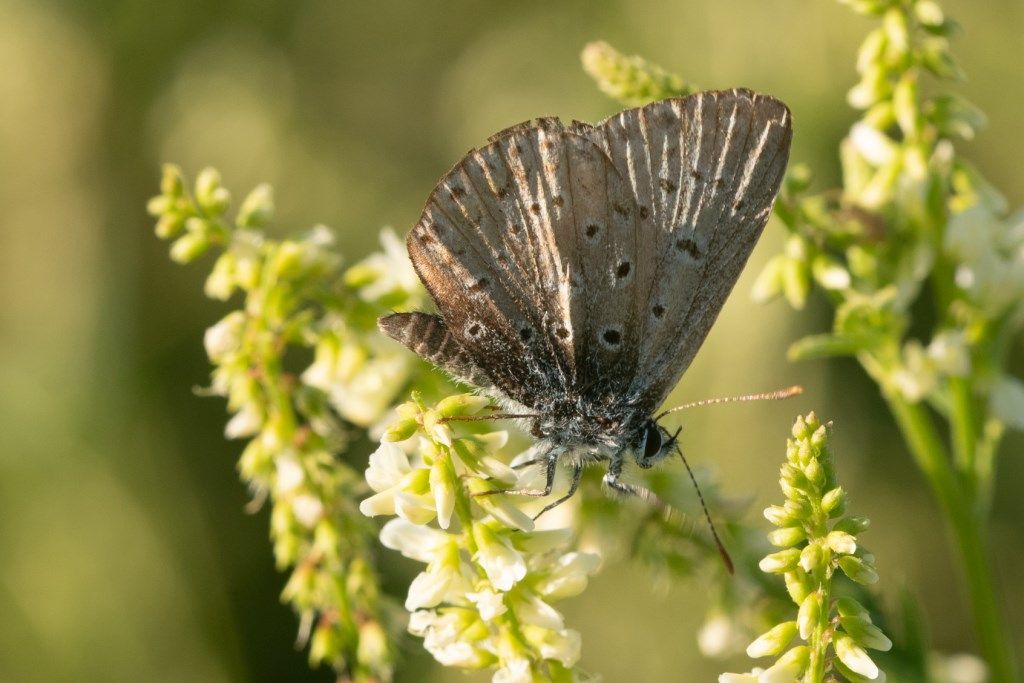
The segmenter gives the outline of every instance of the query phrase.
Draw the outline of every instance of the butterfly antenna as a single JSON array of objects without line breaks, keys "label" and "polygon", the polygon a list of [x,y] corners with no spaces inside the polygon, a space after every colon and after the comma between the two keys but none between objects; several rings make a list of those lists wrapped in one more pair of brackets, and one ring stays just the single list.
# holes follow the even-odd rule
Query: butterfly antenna
[{"label": "butterfly antenna", "polygon": [[735,573],[734,565],[718,534],[711,517],[701,490],[693,472],[686,459],[681,448],[677,444],[676,449],[685,466],[691,480],[697,492],[698,498],[718,551],[730,576]]},{"label": "butterfly antenna", "polygon": [[706,399],[678,406],[665,411],[658,415],[654,420],[657,421],[669,414],[691,408],[714,404],[737,402],[745,402],[763,400],[773,400],[784,399],[799,395],[803,393],[803,388],[797,384],[786,388],[774,391],[740,396]]}]

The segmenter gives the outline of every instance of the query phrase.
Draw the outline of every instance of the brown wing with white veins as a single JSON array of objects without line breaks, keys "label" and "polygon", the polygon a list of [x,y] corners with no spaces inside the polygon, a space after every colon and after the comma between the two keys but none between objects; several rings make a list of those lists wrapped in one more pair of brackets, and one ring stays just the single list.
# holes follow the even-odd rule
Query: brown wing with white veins
[{"label": "brown wing with white veins", "polygon": [[498,389],[522,404],[541,410],[585,387],[600,385],[613,394],[616,387],[605,386],[605,369],[633,366],[637,360],[639,328],[622,317],[620,310],[635,310],[640,293],[636,253],[638,212],[629,185],[594,141],[566,130],[556,119],[542,119],[507,129],[484,148],[471,152],[443,178],[430,197],[421,218],[408,237],[409,254],[418,273],[433,298],[450,333]]},{"label": "brown wing with white veins", "polygon": [[738,88],[730,91],[708,92],[656,102],[643,107],[624,111],[593,127],[578,123],[574,128],[598,143],[633,190],[641,218],[640,229],[646,255],[654,264],[638,318],[642,344],[631,390],[625,398],[643,411],[652,412],[673,388],[703,342],[765,226],[786,167],[792,133],[790,112],[779,100]]}]

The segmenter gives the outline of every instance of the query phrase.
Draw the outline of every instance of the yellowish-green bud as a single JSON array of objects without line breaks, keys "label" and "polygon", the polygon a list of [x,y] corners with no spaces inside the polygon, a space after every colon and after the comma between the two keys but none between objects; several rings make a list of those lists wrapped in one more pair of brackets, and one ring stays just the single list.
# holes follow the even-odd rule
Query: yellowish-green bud
[{"label": "yellowish-green bud", "polygon": [[785,649],[797,633],[797,623],[793,621],[787,621],[776,626],[761,635],[747,647],[746,652],[749,657],[754,658],[777,655]]},{"label": "yellowish-green bud", "polygon": [[382,441],[395,442],[403,441],[413,436],[416,432],[418,428],[418,422],[413,418],[403,418],[391,425],[385,432],[382,437]]},{"label": "yellowish-green bud", "polygon": [[800,560],[801,554],[795,547],[770,554],[763,558],[759,564],[759,568],[766,573],[783,573],[791,571],[795,568]]},{"label": "yellowish-green bud", "polygon": [[821,614],[822,604],[822,598],[820,593],[816,591],[807,595],[801,603],[799,608],[797,621],[801,637],[806,641],[810,639],[811,634],[814,628],[818,623]]},{"label": "yellowish-green bud", "polygon": [[182,264],[189,263],[199,257],[210,247],[210,243],[206,235],[198,232],[189,232],[176,240],[171,246],[170,255],[171,259]]},{"label": "yellowish-green bud", "polygon": [[856,540],[852,535],[842,531],[832,531],[826,537],[825,542],[836,554],[851,555],[856,552],[857,547]]},{"label": "yellowish-green bud", "polygon": [[164,164],[162,170],[162,177],[160,186],[162,194],[174,197],[178,197],[182,195],[184,191],[184,180],[180,168],[174,164]]},{"label": "yellowish-green bud", "polygon": [[821,546],[817,542],[812,542],[800,551],[799,564],[806,572],[812,573],[824,563],[824,554]]},{"label": "yellowish-green bud", "polygon": [[241,228],[255,228],[262,227],[269,223],[273,216],[274,208],[273,192],[271,187],[265,183],[259,185],[250,192],[243,201],[236,218],[236,225]]},{"label": "yellowish-green bud", "polygon": [[768,538],[770,543],[777,547],[788,547],[796,545],[806,539],[806,534],[803,528],[798,526],[777,529],[769,533]]},{"label": "yellowish-green bud", "polygon": [[460,394],[462,395],[451,396],[444,399],[438,403],[436,409],[439,414],[444,417],[451,417],[467,415],[474,415],[490,405],[490,401],[487,397],[470,394]]},{"label": "yellowish-green bud", "polygon": [[834,642],[834,649],[840,661],[853,672],[869,679],[876,679],[879,674],[878,668],[864,649],[859,646],[850,636],[843,634],[838,634]]},{"label": "yellowish-green bud", "polygon": [[845,492],[840,485],[823,494],[821,505],[823,511],[831,517],[842,513],[845,503]]}]

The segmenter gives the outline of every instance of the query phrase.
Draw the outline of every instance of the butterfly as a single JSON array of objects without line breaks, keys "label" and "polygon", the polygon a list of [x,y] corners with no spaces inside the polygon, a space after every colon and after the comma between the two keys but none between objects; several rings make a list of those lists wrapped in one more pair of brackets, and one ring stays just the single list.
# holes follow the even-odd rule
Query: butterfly
[{"label": "butterfly", "polygon": [[408,312],[381,317],[379,329],[454,377],[491,393],[515,416],[530,419],[540,455],[533,462],[546,466],[546,484],[543,490],[511,493],[550,495],[560,460],[572,469],[571,489],[545,511],[574,495],[587,462],[606,461],[605,484],[618,492],[652,496],[645,489],[619,480],[629,456],[642,468],[649,468],[677,447],[675,438],[652,416],[678,381],[701,346],[767,222],[787,164],[792,133],[790,110],[777,99],[743,89],[702,92],[626,110],[596,125],[541,117],[494,134],[485,146],[470,152],[440,180],[406,241],[411,262],[440,313]]}]

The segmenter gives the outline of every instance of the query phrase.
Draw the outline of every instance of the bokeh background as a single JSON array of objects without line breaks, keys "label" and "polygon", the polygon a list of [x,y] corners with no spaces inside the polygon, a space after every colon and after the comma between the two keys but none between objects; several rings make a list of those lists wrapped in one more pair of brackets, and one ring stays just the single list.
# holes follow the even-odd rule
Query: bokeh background
[{"label": "bokeh background", "polygon": [[[215,164],[238,195],[264,179],[276,185],[281,232],[325,223],[337,230],[344,253],[353,260],[373,249],[381,225],[407,230],[437,178],[466,150],[507,125],[544,113],[595,121],[616,110],[581,73],[577,54],[586,41],[599,38],[662,63],[705,87],[750,86],[782,97],[796,113],[794,159],[810,163],[823,186],[837,183],[836,144],[853,118],[842,98],[854,79],[853,52],[870,25],[831,0],[570,0],[405,2],[176,0],[0,1],[0,680],[328,681],[329,671],[310,672],[293,642],[297,621],[277,597],[284,578],[273,569],[265,515],[243,514],[247,496],[233,469],[240,446],[223,441],[224,403],[192,394],[209,376],[200,337],[225,309],[201,297],[203,268],[171,265],[143,209],[164,161],[177,161],[190,173]],[[727,493],[752,496],[751,519],[777,492],[776,475],[791,418],[811,408],[835,422],[838,466],[854,508],[875,521],[866,539],[877,556],[887,600],[908,585],[923,601],[935,646],[949,652],[974,650],[965,605],[937,514],[875,393],[851,362],[788,364],[783,353],[789,341],[828,324],[821,301],[798,316],[783,305],[755,306],[748,295],[753,275],[781,243],[781,230],[771,225],[713,333],[676,394],[692,399],[803,383],[809,391],[797,401],[696,411],[686,416],[685,444],[693,462],[717,465]],[[565,611],[584,637],[583,665],[613,681],[710,680],[724,665],[703,660],[693,638],[706,606],[701,585],[680,585],[663,593],[636,564],[611,566]],[[943,5],[965,28],[954,47],[970,77],[960,90],[990,115],[989,129],[965,151],[1016,206],[1024,202],[1022,131],[1024,4],[1021,0],[947,0]],[[994,511],[995,562],[1015,638],[1024,651],[1024,461],[1020,435],[1005,441]],[[401,679],[415,682],[440,675],[414,642]],[[395,593],[409,572],[392,552]]]}]

